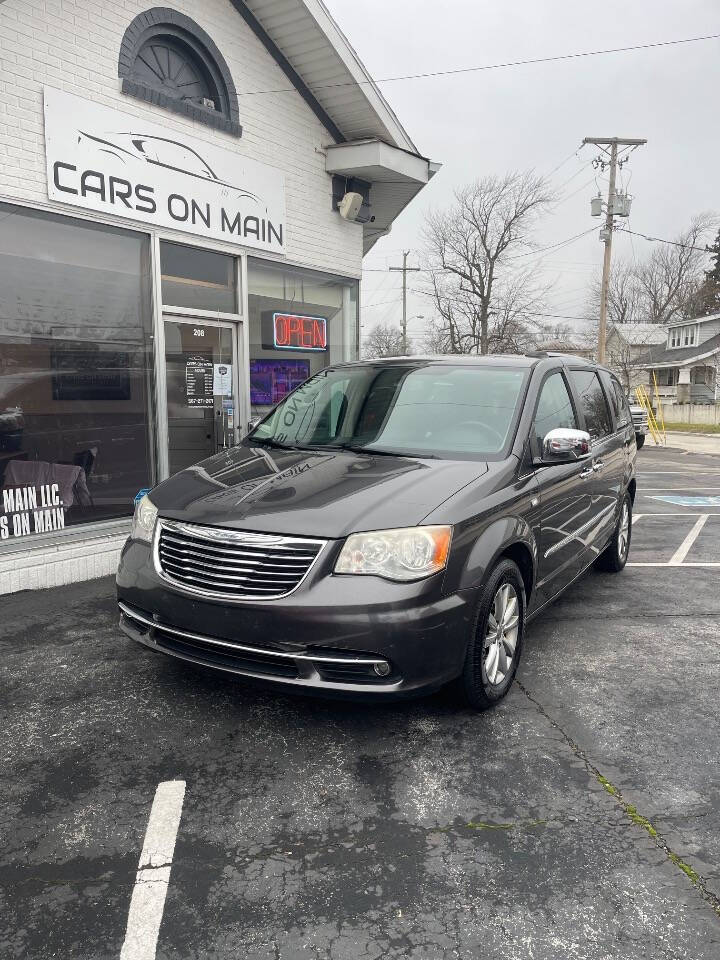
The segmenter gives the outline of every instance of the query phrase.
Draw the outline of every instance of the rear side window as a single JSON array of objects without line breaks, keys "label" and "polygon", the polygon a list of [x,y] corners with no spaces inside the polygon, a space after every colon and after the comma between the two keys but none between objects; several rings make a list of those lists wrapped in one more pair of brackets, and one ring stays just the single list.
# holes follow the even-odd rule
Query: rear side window
[{"label": "rear side window", "polygon": [[620,412],[621,408],[618,405],[618,400],[614,390],[614,381],[606,374],[602,377],[605,388],[606,396],[609,402],[611,412],[616,422],[620,419]]},{"label": "rear side window", "polygon": [[626,396],[619,382],[613,377],[611,380],[613,394],[617,410],[618,418],[619,422],[629,422],[631,418]]},{"label": "rear side window", "polygon": [[541,451],[544,438],[552,429],[560,428],[577,429],[577,423],[571,399],[563,375],[558,372],[550,375],[542,386],[537,408],[533,429],[536,443],[536,453]]},{"label": "rear side window", "polygon": [[587,431],[593,439],[598,439],[608,435],[612,432],[611,419],[604,392],[597,374],[591,370],[571,370],[570,374],[580,400],[581,407],[584,413]]}]

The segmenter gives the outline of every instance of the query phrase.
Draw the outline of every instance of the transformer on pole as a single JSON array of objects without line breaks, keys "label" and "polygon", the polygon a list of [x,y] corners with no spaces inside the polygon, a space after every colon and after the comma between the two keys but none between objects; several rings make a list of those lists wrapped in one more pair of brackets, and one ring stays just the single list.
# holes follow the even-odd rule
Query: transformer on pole
[{"label": "transformer on pole", "polygon": [[[605,223],[600,232],[600,239],[605,243],[601,289],[598,340],[598,362],[605,363],[607,318],[607,302],[610,271],[613,224],[614,216],[629,217],[632,199],[626,193],[616,192],[616,178],[618,163],[618,147],[637,147],[646,144],[646,139],[614,138],[584,138],[583,144],[592,144],[600,147],[605,153],[609,153],[609,184],[607,201],[604,205],[601,196],[591,199],[591,216],[601,216],[605,208]],[[606,161],[601,161],[603,168]]]}]

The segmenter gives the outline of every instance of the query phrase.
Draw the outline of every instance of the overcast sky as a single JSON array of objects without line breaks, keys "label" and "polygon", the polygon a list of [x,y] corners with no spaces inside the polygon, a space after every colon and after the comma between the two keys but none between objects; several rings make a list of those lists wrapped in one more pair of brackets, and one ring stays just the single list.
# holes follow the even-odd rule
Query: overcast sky
[{"label": "overcast sky", "polygon": [[[366,268],[400,263],[402,248],[413,250],[411,260],[417,261],[423,217],[429,207],[448,205],[454,188],[483,175],[530,167],[548,174],[570,155],[585,136],[647,137],[647,145],[635,151],[623,174],[634,197],[630,228],[655,236],[672,237],[699,211],[720,210],[718,90],[720,86],[720,39],[691,44],[447,77],[381,84],[381,89],[421,153],[444,166],[366,258]],[[373,77],[423,72],[720,33],[720,0],[607,0],[602,6],[582,0],[445,0],[440,4],[401,0],[325,0]],[[560,250],[537,258],[538,269],[554,283],[549,312],[574,316],[583,313],[588,285],[600,273],[602,248],[596,231]],[[587,146],[552,174],[563,201],[541,226],[536,239],[543,247],[600,224],[590,217],[590,199],[597,191],[590,162],[598,152]],[[367,272],[363,284],[363,335],[377,322],[400,322],[400,275]],[[426,298],[412,294],[409,314],[432,314]],[[632,255],[630,236],[614,238],[613,256]],[[652,245],[641,238],[631,238],[637,257],[646,254]],[[424,321],[414,320],[410,327],[419,345]]]}]

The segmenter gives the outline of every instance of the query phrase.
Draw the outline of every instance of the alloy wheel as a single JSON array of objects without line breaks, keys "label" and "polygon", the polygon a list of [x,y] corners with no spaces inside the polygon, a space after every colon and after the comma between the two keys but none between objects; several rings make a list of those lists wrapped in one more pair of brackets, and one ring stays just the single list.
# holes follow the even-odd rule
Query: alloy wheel
[{"label": "alloy wheel", "polygon": [[630,512],[628,501],[626,499],[623,503],[618,536],[618,554],[621,561],[625,559],[629,544]]},{"label": "alloy wheel", "polygon": [[488,681],[495,686],[502,683],[508,675],[512,667],[517,643],[519,626],[519,600],[514,587],[509,583],[503,583],[496,592],[488,618],[483,650],[484,667]]}]

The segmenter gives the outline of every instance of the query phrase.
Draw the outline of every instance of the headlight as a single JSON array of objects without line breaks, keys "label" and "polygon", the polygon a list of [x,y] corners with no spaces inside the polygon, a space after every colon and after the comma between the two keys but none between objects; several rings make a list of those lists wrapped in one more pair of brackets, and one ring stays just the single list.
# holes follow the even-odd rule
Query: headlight
[{"label": "headlight", "polygon": [[130,535],[130,539],[136,539],[150,543],[152,540],[158,510],[146,494],[136,504]]},{"label": "headlight", "polygon": [[374,575],[397,581],[412,581],[427,577],[444,569],[446,565],[451,541],[452,526],[420,526],[407,528],[353,534],[348,537],[333,570],[337,574]]}]

